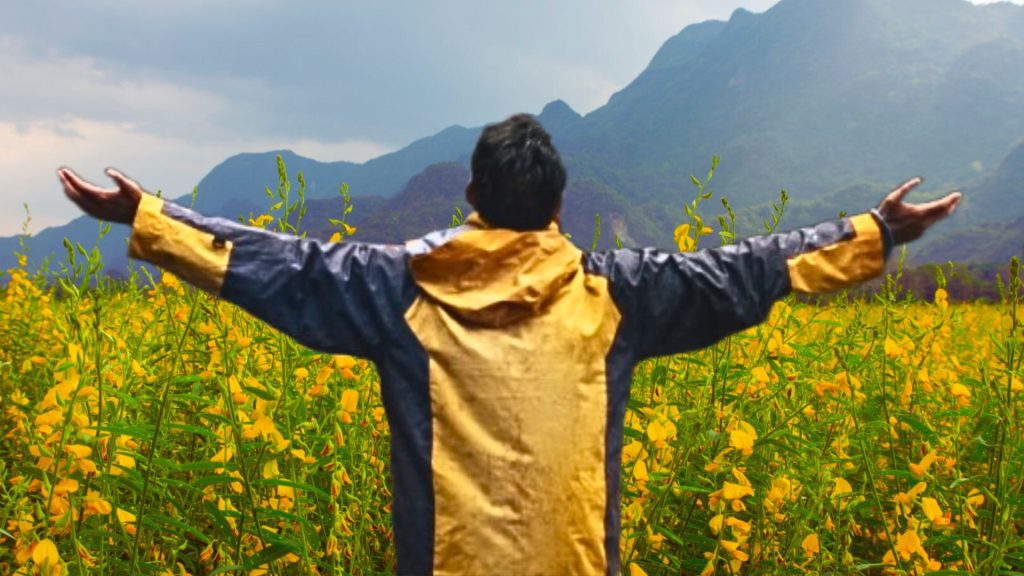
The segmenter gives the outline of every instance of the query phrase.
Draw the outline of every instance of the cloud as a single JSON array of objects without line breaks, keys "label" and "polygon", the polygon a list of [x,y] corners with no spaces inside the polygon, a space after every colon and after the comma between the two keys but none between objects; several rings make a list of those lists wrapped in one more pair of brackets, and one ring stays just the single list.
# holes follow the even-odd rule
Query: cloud
[{"label": "cloud", "polygon": [[171,194],[185,194],[214,166],[234,153],[286,148],[324,160],[364,160],[455,124],[478,126],[518,111],[537,112],[549,101],[563,98],[581,113],[595,109],[637,77],[664,42],[688,24],[709,19],[725,19],[740,5],[758,13],[771,7],[776,0],[598,0],[471,2],[465,0],[345,2],[314,0],[299,4],[260,0],[133,2],[126,0],[37,0],[7,3],[0,24],[0,151],[5,187],[0,194],[0,236],[17,232],[23,200],[31,203],[37,225],[61,222],[75,212],[58,193],[52,173],[57,165],[67,163],[98,179],[104,166],[117,164],[150,186],[162,185]]},{"label": "cloud", "polygon": [[22,204],[27,202],[32,215],[31,231],[36,232],[46,227],[61,224],[78,215],[77,208],[63,196],[54,171],[61,166],[69,166],[101,186],[112,185],[102,171],[109,166],[116,166],[151,190],[161,189],[169,198],[187,194],[211,168],[227,157],[240,152],[287,148],[312,158],[327,161],[343,158],[362,161],[390,151],[388,147],[369,141],[324,141],[312,139],[261,139],[223,138],[211,141],[149,133],[128,122],[112,122],[73,117],[69,117],[58,121],[44,120],[25,123],[0,122],[0,167],[0,173],[5,174],[4,188],[0,196],[0,235],[7,236],[20,232],[24,214]]},{"label": "cloud", "polygon": [[54,55],[46,57],[31,54],[19,39],[0,36],[0,76],[18,80],[6,84],[0,95],[0,120],[23,124],[42,120],[51,121],[55,118],[86,117],[105,122],[127,122],[151,131],[169,134],[203,136],[213,117],[223,113],[230,107],[222,96],[202,89],[155,79],[135,79],[119,76],[101,66],[94,58]]}]

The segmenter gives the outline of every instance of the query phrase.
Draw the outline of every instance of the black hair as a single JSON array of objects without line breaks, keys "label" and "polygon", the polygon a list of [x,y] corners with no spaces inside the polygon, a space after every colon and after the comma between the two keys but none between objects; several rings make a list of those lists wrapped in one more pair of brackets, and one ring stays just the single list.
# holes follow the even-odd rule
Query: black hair
[{"label": "black hair", "polygon": [[522,231],[545,229],[557,215],[566,181],[566,173],[559,154],[553,145],[550,136],[536,119],[526,114],[517,114],[501,122],[486,126],[479,137],[471,159],[472,180],[475,191],[476,202],[474,207],[485,221],[494,226]]}]

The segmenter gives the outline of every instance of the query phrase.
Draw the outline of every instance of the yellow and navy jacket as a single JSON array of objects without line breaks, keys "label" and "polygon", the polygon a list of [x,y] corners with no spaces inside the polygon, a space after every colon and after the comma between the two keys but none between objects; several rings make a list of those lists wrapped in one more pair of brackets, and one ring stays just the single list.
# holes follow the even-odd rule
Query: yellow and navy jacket
[{"label": "yellow and navy jacket", "polygon": [[619,573],[620,469],[624,419],[634,365],[645,358],[699,349],[763,320],[775,301],[789,293],[833,290],[880,274],[892,243],[886,226],[876,214],[865,214],[788,233],[751,238],[734,245],[692,253],[668,253],[651,249],[581,253],[553,226],[543,231],[521,232],[491,228],[475,215],[459,228],[434,233],[403,245],[327,244],[246,227],[227,220],[206,217],[145,194],[134,222],[129,255],[158,265],[238,305],[313,349],[361,356],[376,362],[391,435],[394,540],[399,574],[615,574]]}]

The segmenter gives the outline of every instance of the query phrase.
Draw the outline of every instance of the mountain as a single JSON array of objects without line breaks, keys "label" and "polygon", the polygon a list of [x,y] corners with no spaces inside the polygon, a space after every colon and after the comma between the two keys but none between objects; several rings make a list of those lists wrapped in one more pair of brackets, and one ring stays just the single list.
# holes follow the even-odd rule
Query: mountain
[{"label": "mountain", "polygon": [[994,165],[1024,134],[1024,79],[1024,8],[1008,5],[975,6],[960,0],[783,0],[762,15],[738,10],[728,22],[692,25],[664,44],[647,69],[559,142],[582,170],[597,176],[627,196],[642,201],[652,210],[677,198],[679,185],[717,153],[723,158],[718,184],[739,208],[765,203],[786,188],[794,199],[810,199],[859,183],[895,183],[920,172],[938,184],[953,184],[977,177],[977,167]]},{"label": "mountain", "polygon": [[977,220],[1003,220],[1007,214],[1020,214],[1024,205],[1024,142],[1020,143],[1000,164],[994,172],[975,187],[967,190],[966,195],[971,211],[971,215]]},{"label": "mountain", "polygon": [[[711,187],[737,208],[738,234],[756,233],[783,188],[791,198],[783,226],[790,227],[872,207],[890,187],[917,173],[928,176],[928,186],[915,199],[962,186],[969,192],[960,217],[943,228],[948,233],[983,227],[998,229],[1024,216],[1020,192],[1024,131],[1024,7],[1003,3],[976,6],[964,0],[783,0],[761,15],[738,9],[729,20],[690,25],[664,43],[646,68],[605,105],[582,117],[561,100],[547,104],[538,116],[552,134],[571,174],[563,218],[567,228],[579,243],[589,245],[595,213],[635,242],[670,246],[673,227],[684,217],[682,205],[692,197],[689,174],[704,172],[714,154],[723,157]],[[407,238],[448,219],[467,177],[448,162],[464,167],[481,128],[452,127],[367,163],[320,162],[282,151],[289,173],[304,172],[310,202],[334,198],[342,181],[349,184],[361,223],[358,238]],[[233,217],[267,209],[262,190],[277,183],[275,152],[235,155],[213,169],[198,185],[197,208],[207,213]],[[75,222],[69,228],[44,231],[32,240],[34,256],[60,249],[65,234],[87,246],[95,237],[95,227]],[[16,239],[0,239],[0,270],[10,266]],[[366,212],[358,213],[362,197],[373,197]],[[989,242],[992,236],[975,235],[968,242]],[[996,253],[979,246],[973,254]],[[720,210],[711,210],[709,224]]]},{"label": "mountain", "polygon": [[[917,263],[930,262],[976,262],[1004,264],[1013,256],[1024,257],[1024,147],[1022,141],[999,165],[990,175],[963,189],[964,197],[958,220],[958,224],[946,233],[933,238],[926,239],[911,249],[912,261]],[[1007,220],[1006,215],[1016,215],[1016,220]]]},{"label": "mountain", "polygon": [[[444,163],[431,166],[410,180],[398,195],[382,202],[377,197],[353,198],[354,214],[363,214],[357,219],[350,218],[349,222],[358,229],[353,239],[366,242],[399,243],[451,225],[457,209],[467,216],[471,210],[464,198],[464,189],[471,173],[460,163]],[[573,179],[565,190],[562,228],[581,249],[592,247],[597,215],[601,215],[602,223],[598,248],[613,248],[616,235],[624,245],[637,246],[654,244],[657,240],[658,230],[621,195],[595,181]],[[315,200],[310,202],[307,220],[311,236],[327,239],[333,230],[325,217],[313,216],[319,220],[309,219],[314,214],[341,214],[342,204],[339,200]],[[373,200],[369,206],[363,205],[368,198]]]},{"label": "mountain", "polygon": [[468,156],[479,134],[479,129],[452,126],[432,136],[418,140],[398,151],[384,155],[361,164],[346,162],[322,162],[300,156],[288,150],[239,154],[225,160],[199,182],[196,208],[205,212],[221,215],[247,213],[251,207],[243,201],[251,198],[256,210],[265,209],[267,203],[262,193],[267,185],[273,189],[278,179],[275,157],[281,155],[290,174],[303,173],[306,182],[308,198],[325,198],[337,196],[340,183],[348,183],[353,196],[371,195],[391,197],[398,193],[410,178],[431,164],[462,159],[468,163]]}]

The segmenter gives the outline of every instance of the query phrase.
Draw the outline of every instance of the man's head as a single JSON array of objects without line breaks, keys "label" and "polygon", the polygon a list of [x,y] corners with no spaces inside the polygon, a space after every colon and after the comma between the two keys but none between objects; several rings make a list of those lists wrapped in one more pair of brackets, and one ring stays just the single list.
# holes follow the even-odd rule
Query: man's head
[{"label": "man's head", "polygon": [[537,230],[546,228],[558,214],[566,181],[566,174],[559,155],[551,142],[550,136],[534,118],[525,114],[518,114],[498,123],[486,126],[477,142],[471,161],[472,178],[466,192],[468,201],[486,222],[494,226],[519,230]]}]

